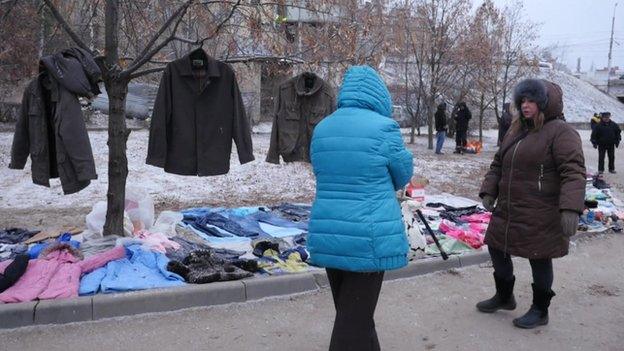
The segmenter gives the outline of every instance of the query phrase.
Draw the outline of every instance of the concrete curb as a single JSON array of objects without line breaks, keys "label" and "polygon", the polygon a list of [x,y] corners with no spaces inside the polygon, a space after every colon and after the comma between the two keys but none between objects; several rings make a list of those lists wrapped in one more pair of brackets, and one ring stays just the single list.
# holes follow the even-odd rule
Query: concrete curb
[{"label": "concrete curb", "polygon": [[[319,290],[330,286],[325,272],[320,270],[312,272],[263,278],[253,278],[236,281],[215,283],[200,285],[189,285],[175,288],[147,290],[134,292],[111,294],[101,294],[93,296],[61,300],[41,300],[43,301],[0,305],[0,329],[5,329],[44,324],[60,324],[147,313],[172,311],[188,308],[251,301],[267,297],[288,295]],[[489,255],[486,251],[458,256],[452,256],[446,261],[436,258],[425,259],[411,262],[404,268],[386,273],[385,280],[403,279],[420,275],[483,263],[489,261]]]}]

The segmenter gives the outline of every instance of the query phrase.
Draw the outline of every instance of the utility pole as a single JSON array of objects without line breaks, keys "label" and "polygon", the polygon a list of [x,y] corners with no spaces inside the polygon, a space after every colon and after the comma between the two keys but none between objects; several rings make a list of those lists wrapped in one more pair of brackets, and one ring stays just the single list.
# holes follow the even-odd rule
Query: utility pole
[{"label": "utility pole", "polygon": [[610,86],[610,76],[612,60],[612,48],[613,44],[614,26],[617,3],[615,3],[612,21],[612,25],[610,41],[610,45],[608,57],[607,76],[607,87],[606,91],[608,95],[609,94]]}]

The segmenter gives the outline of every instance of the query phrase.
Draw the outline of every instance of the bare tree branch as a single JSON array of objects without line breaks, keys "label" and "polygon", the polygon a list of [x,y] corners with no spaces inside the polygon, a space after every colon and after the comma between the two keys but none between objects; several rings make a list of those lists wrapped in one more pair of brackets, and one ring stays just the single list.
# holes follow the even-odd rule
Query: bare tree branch
[{"label": "bare tree branch", "polygon": [[[163,48],[173,40],[174,40],[177,29],[183,18],[187,10],[193,1],[194,0],[188,0],[170,17],[139,55],[134,63],[127,69],[121,72],[121,76],[130,76],[133,72],[137,70],[150,60],[155,55]],[[175,20],[175,23],[171,35],[158,45],[150,50],[149,49]]]},{"label": "bare tree branch", "polygon": [[150,74],[160,72],[164,70],[166,68],[164,67],[158,67],[156,68],[148,69],[141,71],[139,71],[129,75],[129,79],[133,79]]},{"label": "bare tree branch", "polygon": [[52,14],[66,32],[79,47],[85,50],[95,56],[95,53],[84,43],[67,22],[64,17],[60,14],[58,10],[51,0],[43,0],[48,8],[49,8]]},{"label": "bare tree branch", "polygon": [[173,22],[175,20],[180,16],[180,18],[184,16],[184,14],[193,1],[194,0],[189,0],[175,11],[171,16],[163,25],[159,30],[152,38],[145,47],[140,53],[137,57],[137,60],[141,60],[145,57],[156,42],[161,36],[170,26]]}]

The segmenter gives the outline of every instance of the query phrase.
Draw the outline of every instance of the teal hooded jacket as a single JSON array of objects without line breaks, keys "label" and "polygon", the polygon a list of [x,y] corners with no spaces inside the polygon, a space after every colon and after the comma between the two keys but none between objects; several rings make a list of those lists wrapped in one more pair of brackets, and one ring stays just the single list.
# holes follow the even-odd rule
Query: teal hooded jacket
[{"label": "teal hooded jacket", "polygon": [[408,183],[413,173],[413,155],[405,148],[398,124],[391,117],[392,106],[390,93],[380,76],[369,66],[353,66],[346,72],[338,98],[338,109],[315,127],[311,144],[311,160],[317,183],[316,196],[312,210],[307,244],[309,249],[311,262],[318,266],[357,272],[374,272],[400,268],[407,264],[408,243],[396,192]]}]

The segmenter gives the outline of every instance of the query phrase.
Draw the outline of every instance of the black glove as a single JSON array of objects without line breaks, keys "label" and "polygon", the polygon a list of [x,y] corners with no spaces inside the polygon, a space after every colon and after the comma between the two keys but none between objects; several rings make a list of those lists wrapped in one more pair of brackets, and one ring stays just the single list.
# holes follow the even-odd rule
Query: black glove
[{"label": "black glove", "polygon": [[576,234],[579,222],[579,215],[577,212],[566,210],[561,211],[561,223],[563,230],[564,236],[568,238]]},{"label": "black glove", "polygon": [[596,149],[597,149],[598,145],[597,147],[597,144],[593,144],[593,148]]},{"label": "black glove", "polygon": [[492,213],[495,207],[495,203],[496,199],[493,197],[489,195],[485,195],[482,200],[483,207],[488,211]]},{"label": "black glove", "polygon": [[619,148],[619,143],[617,143],[615,144],[616,148]]}]

